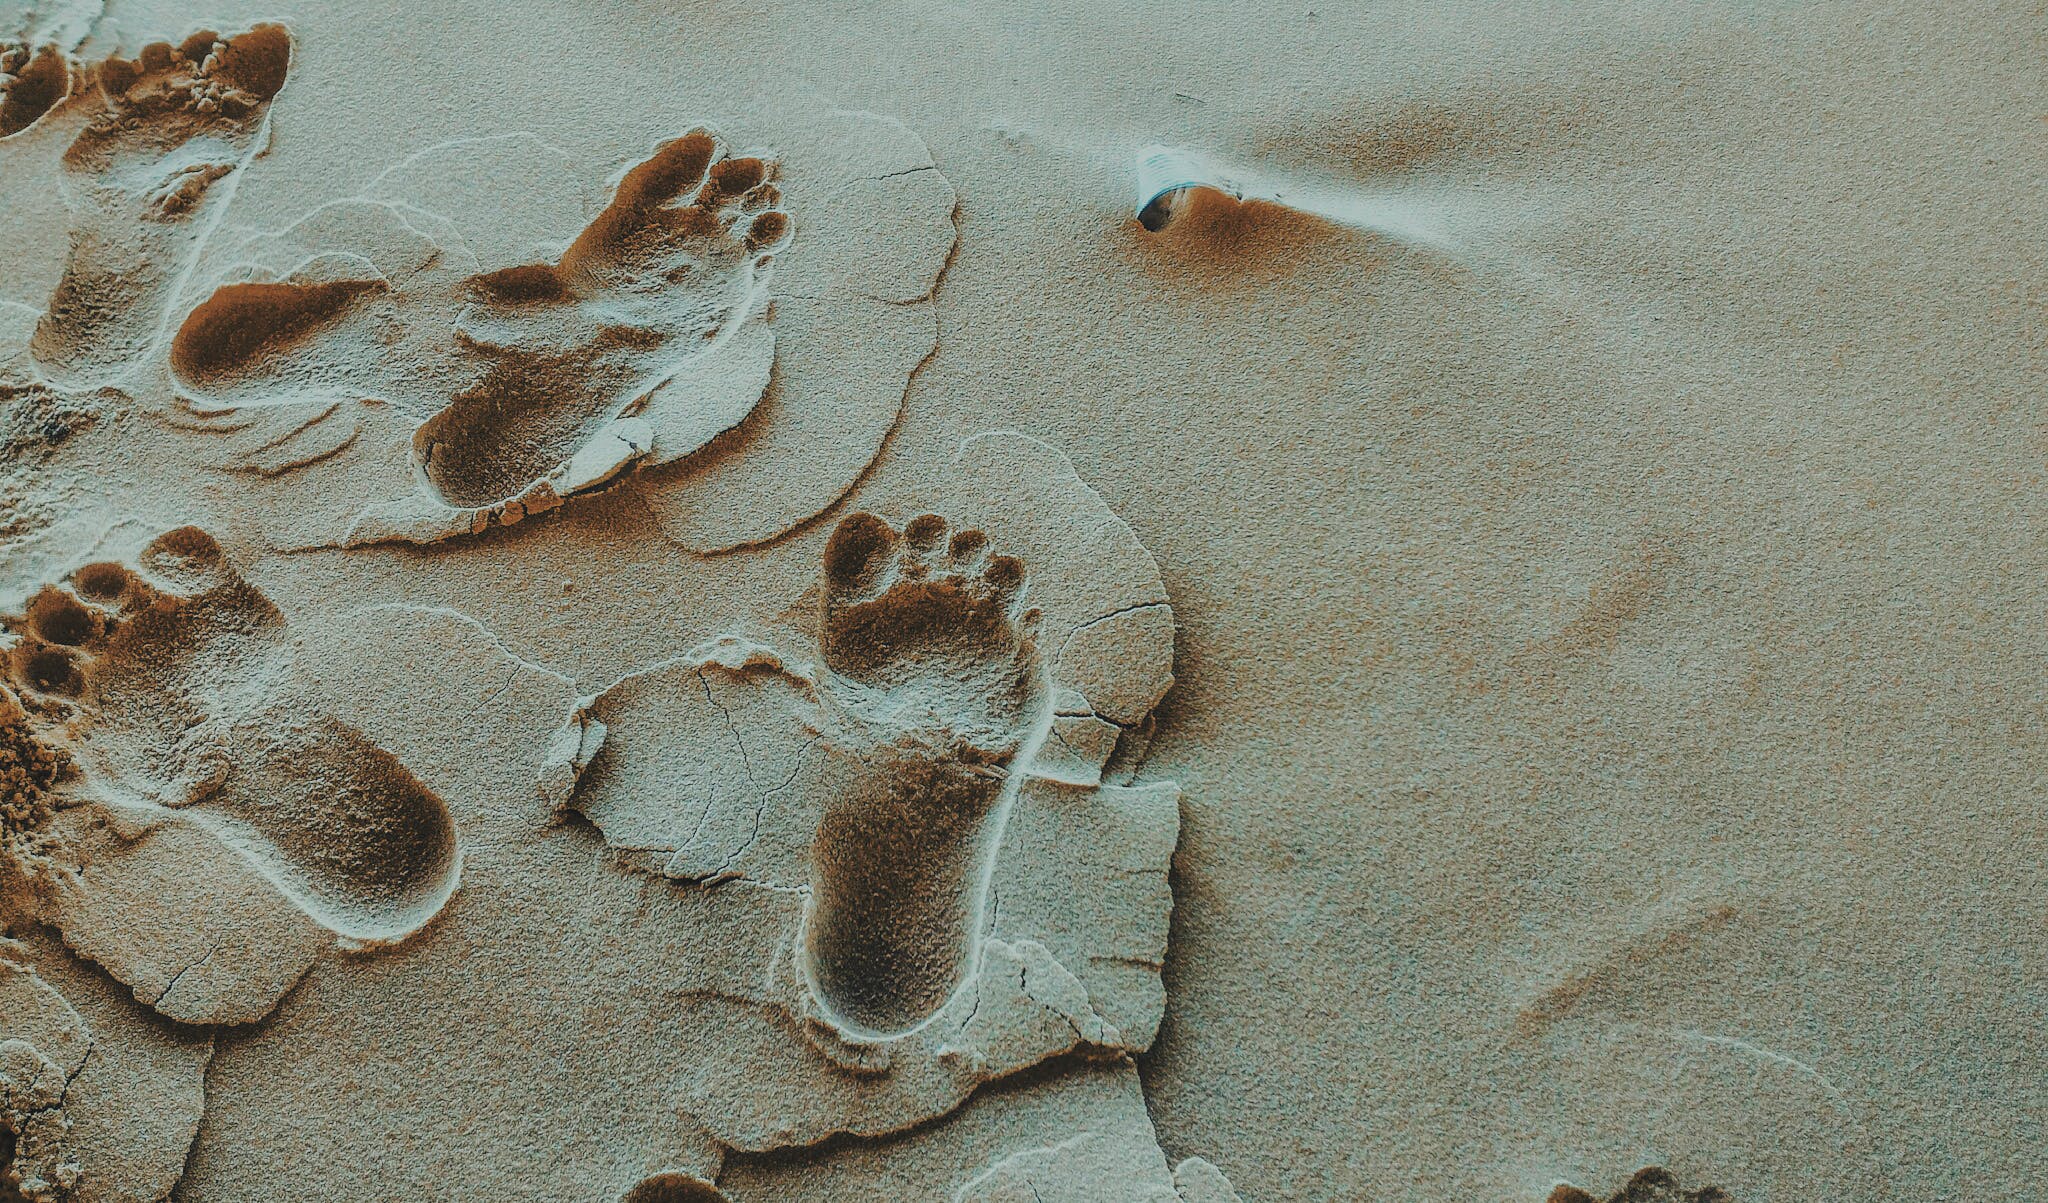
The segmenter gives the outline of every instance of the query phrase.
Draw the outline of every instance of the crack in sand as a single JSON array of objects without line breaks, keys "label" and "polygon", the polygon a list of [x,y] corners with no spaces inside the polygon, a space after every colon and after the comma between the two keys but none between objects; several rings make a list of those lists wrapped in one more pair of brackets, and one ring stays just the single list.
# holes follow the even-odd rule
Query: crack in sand
[{"label": "crack in sand", "polygon": [[188,974],[201,968],[210,961],[220,949],[220,945],[214,944],[201,957],[178,971],[167,985],[150,1002],[152,1006],[165,1003]]},{"label": "crack in sand", "polygon": [[353,617],[388,612],[441,617],[454,619],[482,636],[498,651],[513,661],[520,668],[575,687],[576,682],[566,675],[524,657],[510,647],[490,628],[468,614],[450,607],[441,605],[425,605],[393,602],[343,611],[340,617]]}]

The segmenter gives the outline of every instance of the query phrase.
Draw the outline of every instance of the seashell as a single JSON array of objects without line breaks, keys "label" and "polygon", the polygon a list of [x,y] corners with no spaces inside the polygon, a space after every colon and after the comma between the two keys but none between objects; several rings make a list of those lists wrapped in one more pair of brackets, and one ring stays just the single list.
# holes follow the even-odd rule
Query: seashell
[{"label": "seashell", "polygon": [[1147,231],[1158,232],[1170,224],[1188,194],[1196,190],[1209,190],[1238,200],[1245,196],[1244,186],[1218,172],[1210,163],[1185,149],[1153,144],[1139,150],[1136,168],[1137,180],[1136,217]]}]

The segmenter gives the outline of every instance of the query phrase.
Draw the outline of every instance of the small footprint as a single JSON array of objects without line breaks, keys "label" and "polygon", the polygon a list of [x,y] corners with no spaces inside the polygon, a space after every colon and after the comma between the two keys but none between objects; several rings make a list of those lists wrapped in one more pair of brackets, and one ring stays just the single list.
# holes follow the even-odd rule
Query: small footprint
[{"label": "small footprint", "polygon": [[717,136],[702,128],[665,143],[623,178],[611,203],[553,264],[533,264],[496,271],[473,279],[475,299],[457,321],[456,337],[474,372],[471,383],[420,429],[414,445],[426,478],[449,505],[474,508],[506,500],[555,472],[628,408],[670,377],[681,360],[699,352],[752,311],[761,299],[757,269],[789,240],[790,226],[769,161],[730,156]]},{"label": "small footprint", "polygon": [[342,319],[359,296],[379,291],[376,282],[343,280],[314,283],[248,283],[224,286],[185,319],[171,344],[171,364],[179,379],[212,389],[237,382],[237,377],[266,382],[292,375],[291,356],[323,329]]},{"label": "small footprint", "polygon": [[152,43],[134,61],[112,58],[98,68],[104,108],[64,154],[61,180],[73,217],[71,248],[63,276],[31,341],[31,351],[47,375],[63,384],[85,386],[113,383],[139,364],[159,335],[168,302],[231,191],[227,182],[261,149],[269,104],[285,83],[291,55],[290,35],[279,25],[263,24],[225,40],[211,30],[197,33],[178,44]]},{"label": "small footprint", "polygon": [[316,922],[349,939],[376,944],[400,939],[432,918],[452,892],[460,869],[453,823],[444,804],[388,754],[338,722],[271,704],[266,691],[282,675],[290,653],[283,616],[228,561],[216,541],[197,527],[184,527],[158,536],[133,558],[92,561],[33,595],[20,615],[7,619],[6,667],[44,741],[77,763],[80,778],[75,793],[144,813],[166,807],[190,816],[249,863]]},{"label": "small footprint", "polygon": [[[445,405],[454,375],[452,329],[475,261],[429,240],[391,206],[357,199],[319,205],[281,232],[242,235],[239,250],[224,251],[233,264],[207,297],[184,315],[168,344],[169,368],[181,395],[201,412],[216,413],[380,399],[392,401],[416,420]],[[246,259],[252,244],[260,248],[261,267]]]},{"label": "small footprint", "polygon": [[1032,632],[1034,616],[1020,611],[1025,569],[1015,557],[989,554],[986,536],[976,529],[953,532],[938,514],[915,517],[899,533],[874,514],[855,513],[837,525],[825,550],[821,653],[828,671],[821,682],[871,746],[855,750],[859,768],[848,789],[826,803],[812,852],[812,893],[806,919],[805,967],[819,1000],[837,1020],[870,1033],[904,1032],[939,1010],[970,973],[976,954],[987,882],[1007,812],[1027,761],[1050,721],[1046,676]]}]

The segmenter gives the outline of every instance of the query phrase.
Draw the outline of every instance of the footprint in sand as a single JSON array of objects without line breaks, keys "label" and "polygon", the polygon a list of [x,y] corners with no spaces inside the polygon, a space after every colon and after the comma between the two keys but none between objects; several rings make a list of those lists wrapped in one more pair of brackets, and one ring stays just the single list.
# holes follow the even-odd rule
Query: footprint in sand
[{"label": "footprint in sand", "polygon": [[[868,468],[897,419],[912,375],[937,345],[935,293],[955,245],[955,194],[917,135],[888,118],[794,104],[755,116],[747,136],[760,154],[729,153],[717,135],[701,130],[666,143],[628,171],[520,133],[448,140],[418,151],[368,181],[359,195],[323,204],[283,230],[225,229],[209,244],[206,275],[181,295],[169,362],[177,404],[162,415],[169,424],[218,439],[218,466],[264,477],[272,539],[289,547],[435,542],[517,522],[631,473],[666,534],[696,551],[766,543],[829,509]],[[509,178],[540,181],[531,194],[505,192]]]},{"label": "footprint in sand", "polygon": [[790,226],[769,164],[758,158],[729,158],[711,132],[699,130],[664,144],[623,179],[611,204],[555,263],[510,268],[475,279],[478,301],[457,321],[456,339],[475,365],[476,381],[422,427],[414,443],[421,468],[444,501],[455,507],[479,507],[510,499],[564,468],[607,427],[753,310],[762,300],[757,268],[787,242]]},{"label": "footprint in sand", "polygon": [[805,967],[820,1002],[841,1022],[873,1034],[905,1031],[939,1010],[971,972],[990,870],[1006,813],[1023,776],[1013,768],[1029,759],[1052,717],[1045,674],[1027,616],[1018,608],[1026,573],[1017,558],[989,554],[985,535],[972,529],[953,533],[938,514],[916,516],[899,533],[874,514],[855,513],[837,525],[825,551],[821,691],[849,719],[839,739],[866,745],[853,751],[859,769],[841,795],[827,800],[812,853],[812,894],[805,927]]},{"label": "footprint in sand", "polygon": [[291,52],[290,38],[282,26],[265,23],[228,39],[204,30],[178,44],[152,43],[134,61],[110,59],[98,68],[103,107],[63,156],[62,184],[72,216],[71,248],[62,278],[32,339],[31,350],[45,373],[60,383],[83,387],[113,383],[140,367],[159,334],[167,307],[232,189],[233,176],[263,147],[269,104],[285,83]]},{"label": "footprint in sand", "polygon": [[[815,1144],[839,1133],[881,1136],[945,1115],[984,1085],[1060,1056],[1139,1053],[1152,1044],[1165,1010],[1160,977],[1173,898],[1167,875],[1179,828],[1179,788],[1171,782],[1134,783],[1155,706],[1172,682],[1173,615],[1153,557],[1053,447],[1000,431],[963,440],[956,460],[820,534],[823,578],[806,601],[745,620],[752,637],[729,633],[631,673],[579,702],[552,740],[537,787],[545,800],[590,820],[623,867],[706,888],[730,934],[703,979],[724,1038],[679,1105],[727,1148],[757,1152]],[[770,647],[819,649],[800,660]]]},{"label": "footprint in sand", "polygon": [[57,808],[93,802],[141,827],[175,812],[239,855],[311,919],[338,935],[363,943],[391,942],[418,928],[436,913],[455,887],[459,857],[447,807],[390,755],[340,723],[269,703],[268,692],[291,656],[282,614],[229,564],[217,542],[196,527],[184,527],[152,539],[134,558],[92,561],[33,595],[20,615],[4,619],[6,668],[29,710],[35,735],[77,765],[77,779]]},{"label": "footprint in sand", "polygon": [[[765,266],[792,231],[770,161],[732,156],[713,133],[700,129],[666,142],[622,178],[610,202],[555,259],[459,276],[446,269],[452,253],[394,283],[365,258],[331,255],[318,273],[302,269],[283,280],[225,284],[189,314],[171,342],[171,366],[185,393],[239,404],[254,396],[306,396],[314,380],[336,394],[382,398],[422,420],[413,438],[414,463],[431,496],[401,503],[396,521],[467,530],[477,518],[509,522],[608,479],[674,436],[650,398],[699,357],[723,346],[765,302]],[[760,336],[756,369],[734,373],[749,394],[743,406],[681,449],[689,451],[742,416],[764,389],[772,344]],[[681,400],[723,410],[727,403],[689,395]]]}]

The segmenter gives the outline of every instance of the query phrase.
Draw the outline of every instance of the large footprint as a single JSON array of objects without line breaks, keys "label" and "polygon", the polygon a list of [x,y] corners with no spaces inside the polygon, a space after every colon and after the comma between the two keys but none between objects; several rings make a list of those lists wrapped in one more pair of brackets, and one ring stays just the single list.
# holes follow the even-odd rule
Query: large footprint
[{"label": "large footprint", "polygon": [[939,1010],[968,976],[974,961],[988,881],[1005,816],[1023,776],[1017,770],[1047,733],[1051,714],[1044,666],[1018,604],[1026,575],[1018,559],[990,554],[979,530],[951,534],[943,517],[927,513],[908,522],[900,535],[876,515],[856,512],[835,528],[825,552],[821,689],[849,720],[837,736],[859,767],[825,805],[812,853],[812,894],[806,922],[805,966],[820,1002],[843,1024],[878,1035],[905,1031]]},{"label": "large footprint", "polygon": [[205,890],[233,883],[195,880],[222,871],[208,845],[228,851],[313,923],[355,944],[391,943],[413,932],[439,912],[460,876],[456,836],[446,806],[389,754],[340,723],[270,698],[292,655],[283,617],[227,560],[217,542],[196,527],[184,527],[153,538],[134,555],[95,559],[35,593],[0,638],[8,675],[24,701],[36,739],[66,755],[77,771],[58,791],[56,831],[73,849],[94,846],[52,906],[68,940],[150,1000],[141,978],[160,988],[156,953],[135,940],[159,919],[130,913],[141,883],[177,880],[165,858],[204,858],[189,867],[198,901],[163,898],[160,904],[209,910]]},{"label": "large footprint", "polygon": [[133,61],[112,58],[98,68],[104,107],[63,156],[62,184],[73,219],[70,254],[62,277],[32,340],[32,351],[45,374],[65,385],[85,387],[114,383],[141,367],[161,332],[167,307],[231,192],[233,177],[263,145],[269,104],[285,83],[292,50],[284,27],[265,23],[228,39],[204,30],[175,45],[154,42]]},{"label": "large footprint", "polygon": [[[817,665],[731,634],[630,674],[579,704],[554,741],[540,789],[558,808],[579,810],[628,866],[715,890],[733,937],[697,973],[696,987],[720,1000],[724,1036],[680,1104],[727,1147],[752,1151],[808,1145],[840,1132],[879,1136],[944,1115],[982,1085],[1069,1052],[1136,1053],[1151,1045],[1165,1009],[1160,977],[1172,902],[1167,872],[1178,829],[1178,787],[1166,782],[1127,785],[1147,743],[1147,717],[1170,683],[1173,617],[1153,558],[1054,448],[1011,433],[967,439],[955,464],[877,510],[848,517],[826,537],[818,600],[747,624],[784,648],[818,647]],[[1018,610],[1025,563],[1031,565],[1030,615]]]}]

